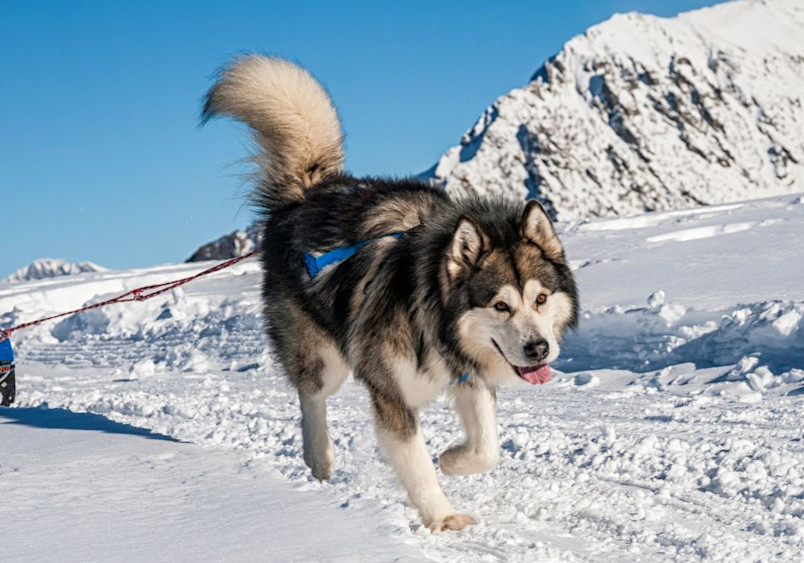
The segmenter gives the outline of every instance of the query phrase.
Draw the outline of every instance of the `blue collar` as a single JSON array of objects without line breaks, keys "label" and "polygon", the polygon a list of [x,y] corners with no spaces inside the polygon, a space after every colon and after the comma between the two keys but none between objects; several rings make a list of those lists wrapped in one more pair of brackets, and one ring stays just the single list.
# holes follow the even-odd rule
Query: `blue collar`
[{"label": "blue collar", "polygon": [[447,384],[450,385],[455,385],[461,383],[465,383],[470,379],[470,375],[467,373],[462,373],[459,377],[457,381],[455,379],[449,380],[451,381]]},{"label": "blue collar", "polygon": [[307,271],[311,278],[315,277],[326,267],[345,260],[353,255],[367,244],[375,240],[390,236],[399,239],[405,232],[395,232],[372,239],[360,242],[351,246],[339,247],[318,256],[314,256],[310,253],[305,253],[304,258]]}]

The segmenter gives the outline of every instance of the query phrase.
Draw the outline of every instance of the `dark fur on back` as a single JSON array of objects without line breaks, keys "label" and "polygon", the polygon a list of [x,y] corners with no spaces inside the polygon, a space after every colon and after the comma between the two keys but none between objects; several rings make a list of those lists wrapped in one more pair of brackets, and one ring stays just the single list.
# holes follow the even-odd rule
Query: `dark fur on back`
[{"label": "dark fur on back", "polygon": [[[426,348],[433,347],[445,358],[455,375],[476,370],[477,366],[460,350],[454,325],[460,314],[479,303],[472,302],[473,294],[463,281],[445,291],[444,257],[460,218],[469,217],[489,237],[489,248],[514,249],[521,241],[522,204],[497,198],[451,201],[443,192],[416,180],[359,179],[339,174],[328,178],[310,189],[304,201],[271,210],[264,227],[263,250],[265,277],[264,292],[269,333],[275,333],[283,323],[286,311],[276,309],[272,304],[290,300],[334,338],[345,357],[350,357],[350,329],[359,316],[368,334],[380,334],[387,330],[388,318],[403,322],[399,335],[422,363]],[[577,290],[567,262],[544,257],[539,279],[552,290],[559,290],[571,296],[574,307],[568,329],[577,323]],[[351,258],[335,265],[313,280],[309,276],[302,260],[306,252],[321,252],[375,239]],[[396,240],[382,239],[383,235],[403,231],[405,235]],[[350,306],[355,298],[363,302],[357,312]],[[378,253],[371,246],[382,242],[387,247]],[[359,287],[371,272],[369,287]],[[374,313],[366,316],[363,308],[371,309]]]}]

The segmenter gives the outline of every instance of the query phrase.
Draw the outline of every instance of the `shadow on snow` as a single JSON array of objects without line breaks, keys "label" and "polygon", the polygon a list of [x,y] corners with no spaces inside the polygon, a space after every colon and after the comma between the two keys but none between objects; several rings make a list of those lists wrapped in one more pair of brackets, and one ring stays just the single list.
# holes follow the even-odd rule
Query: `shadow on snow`
[{"label": "shadow on snow", "polygon": [[114,434],[127,434],[152,439],[180,442],[174,438],[145,429],[113,421],[101,415],[89,413],[78,413],[59,408],[45,408],[0,408],[0,424],[18,424],[36,428],[77,430],[102,432]]}]

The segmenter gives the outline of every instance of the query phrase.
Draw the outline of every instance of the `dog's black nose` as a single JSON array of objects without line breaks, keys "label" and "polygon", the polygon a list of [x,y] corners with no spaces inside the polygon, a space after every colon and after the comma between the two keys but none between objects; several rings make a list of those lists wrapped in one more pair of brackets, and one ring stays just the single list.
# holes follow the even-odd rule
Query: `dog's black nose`
[{"label": "dog's black nose", "polygon": [[544,338],[527,343],[524,347],[524,352],[527,358],[532,361],[540,361],[547,357],[549,350],[549,344]]}]

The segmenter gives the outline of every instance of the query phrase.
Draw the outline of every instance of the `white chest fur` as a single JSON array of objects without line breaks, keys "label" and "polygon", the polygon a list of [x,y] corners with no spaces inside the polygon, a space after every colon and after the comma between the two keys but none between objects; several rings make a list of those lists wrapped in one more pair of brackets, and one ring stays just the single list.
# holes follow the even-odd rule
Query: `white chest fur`
[{"label": "white chest fur", "polygon": [[405,360],[398,362],[395,373],[406,404],[410,407],[415,408],[426,404],[436,398],[450,381],[452,375],[438,354],[430,354],[424,365],[417,369],[415,362]]}]

